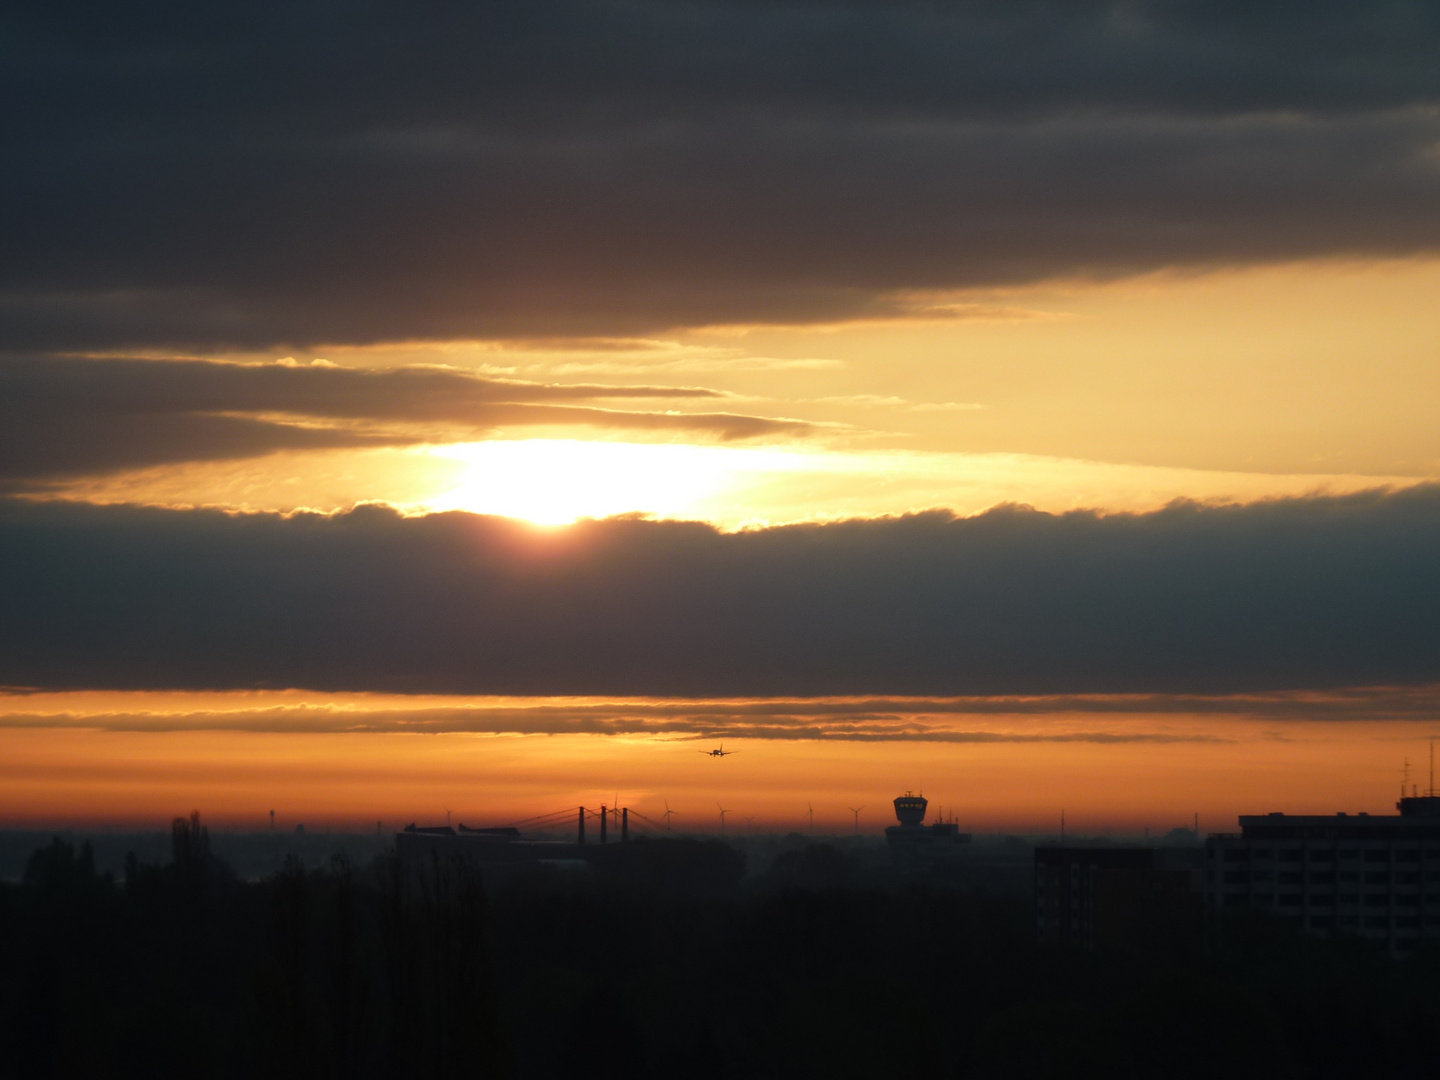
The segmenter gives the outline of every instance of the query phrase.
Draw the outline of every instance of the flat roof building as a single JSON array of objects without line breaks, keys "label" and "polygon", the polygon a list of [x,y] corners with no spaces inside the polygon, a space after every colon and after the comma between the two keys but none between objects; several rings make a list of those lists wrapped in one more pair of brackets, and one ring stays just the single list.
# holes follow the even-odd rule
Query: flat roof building
[{"label": "flat roof building", "polygon": [[1268,912],[1307,932],[1320,935],[1350,934],[1387,943],[1393,951],[1412,949],[1419,940],[1440,938],[1440,796],[1403,797],[1397,805],[1398,815],[1339,814],[1331,815],[1290,815],[1282,813],[1239,817],[1239,834],[1215,834],[1207,839],[1205,881],[1207,905],[1215,914],[1250,908]]}]

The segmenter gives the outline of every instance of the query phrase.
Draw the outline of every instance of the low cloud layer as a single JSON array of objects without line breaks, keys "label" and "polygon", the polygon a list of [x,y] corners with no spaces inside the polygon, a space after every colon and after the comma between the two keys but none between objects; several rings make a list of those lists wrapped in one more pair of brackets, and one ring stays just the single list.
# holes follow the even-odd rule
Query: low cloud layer
[{"label": "low cloud layer", "polygon": [[880,694],[1235,693],[1440,682],[1440,488],[1221,507],[1179,505],[1148,515],[1045,514],[1007,507],[965,520],[940,513],[726,534],[700,524],[615,519],[551,531],[462,513],[407,519],[377,507],[335,516],[236,515],[67,504],[0,503],[0,684],[50,688],[210,688],[279,687],[424,693],[733,696]]},{"label": "low cloud layer", "polygon": [[157,345],[203,349],[426,338],[622,334],[709,323],[792,322],[906,315],[917,291],[1328,256],[1396,256],[1440,249],[1436,158],[1440,11],[1424,0],[1345,4],[989,0],[978,4],[521,0],[427,8],[374,1],[345,10],[309,0],[288,4],[10,5],[0,17],[0,95],[6,103],[0,189],[0,348],[44,350]]},{"label": "low cloud layer", "polygon": [[280,450],[409,444],[477,438],[502,426],[572,425],[611,430],[678,432],[724,440],[805,431],[804,423],[713,411],[677,412],[670,407],[721,398],[716,392],[692,387],[552,385],[483,379],[459,371],[420,367],[380,370],[184,361],[0,357],[0,490],[28,490],[68,478],[164,464],[256,456]]}]

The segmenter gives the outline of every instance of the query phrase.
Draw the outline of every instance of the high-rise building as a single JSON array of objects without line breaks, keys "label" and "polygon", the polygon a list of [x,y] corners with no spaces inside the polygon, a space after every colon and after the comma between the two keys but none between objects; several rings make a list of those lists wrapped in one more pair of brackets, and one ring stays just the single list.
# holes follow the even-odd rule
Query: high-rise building
[{"label": "high-rise building", "polygon": [[1405,951],[1421,939],[1440,938],[1440,796],[1403,797],[1397,805],[1399,815],[1289,815],[1282,813],[1239,817],[1240,833],[1212,835],[1206,842],[1206,896],[1209,909],[1217,914],[1251,907],[1269,912],[1312,934],[1348,934],[1387,942],[1392,950]]}]

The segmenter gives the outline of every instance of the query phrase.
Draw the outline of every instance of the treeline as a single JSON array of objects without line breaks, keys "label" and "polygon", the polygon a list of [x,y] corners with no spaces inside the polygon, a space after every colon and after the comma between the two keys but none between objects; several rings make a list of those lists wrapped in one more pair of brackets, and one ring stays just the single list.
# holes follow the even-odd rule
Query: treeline
[{"label": "treeline", "polygon": [[359,872],[339,856],[323,871],[308,871],[295,859],[262,883],[242,883],[211,853],[208,832],[194,814],[173,824],[173,861],[160,867],[128,859],[122,883],[96,872],[91,851],[57,839],[30,857],[22,884],[0,890],[0,996],[7,1074],[28,1077],[463,1077],[505,1075],[504,1039],[489,958],[486,900],[478,875],[461,866],[436,867],[407,879],[392,856]]},{"label": "treeline", "polygon": [[128,863],[121,881],[97,872],[87,848],[57,841],[33,853],[21,883],[0,888],[0,1072],[21,1077],[627,1077],[1146,1077],[1426,1075],[1440,1018],[1440,963],[1427,951],[1401,962],[1357,941],[1313,941],[1261,920],[1217,926],[1203,949],[1188,941],[1109,956],[1036,948],[1027,903],[915,877],[881,883],[836,847],[798,843],[767,867],[746,869],[743,855],[717,841],[641,840],[600,850],[590,869],[537,866],[483,882],[464,866],[433,864],[404,871],[392,856],[360,869],[338,860],[319,872],[294,863],[262,882],[239,882],[211,852],[204,825],[195,817],[176,821],[169,864]]}]

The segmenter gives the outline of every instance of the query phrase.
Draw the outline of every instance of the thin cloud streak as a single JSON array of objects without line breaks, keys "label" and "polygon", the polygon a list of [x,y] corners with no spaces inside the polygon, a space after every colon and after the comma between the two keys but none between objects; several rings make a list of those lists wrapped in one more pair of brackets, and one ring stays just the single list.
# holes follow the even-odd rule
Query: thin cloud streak
[{"label": "thin cloud streak", "polygon": [[0,691],[0,728],[84,729],[151,732],[242,731],[281,733],[363,733],[640,736],[676,740],[750,739],[795,741],[981,743],[1218,743],[1251,740],[1255,723],[1279,723],[1272,738],[1284,738],[1284,726],[1293,723],[1413,723],[1435,727],[1440,710],[1440,685],[1416,687],[1355,687],[1337,691],[1238,695],[1065,695],[932,698],[892,697],[691,700],[487,699],[399,698],[383,695],[327,697],[283,692],[208,695],[208,707],[195,707],[195,695],[117,694],[54,693],[16,688]]},{"label": "thin cloud streak", "polygon": [[801,435],[814,428],[806,422],[730,413],[621,408],[615,402],[711,403],[726,396],[717,391],[691,386],[552,384],[482,378],[460,370],[426,366],[365,370],[334,365],[246,364],[197,360],[167,360],[0,357],[0,491],[45,490],[62,480],[186,462],[243,459],[281,451],[413,445],[471,440],[500,427],[583,427],[613,431],[683,433],[725,441]]}]

